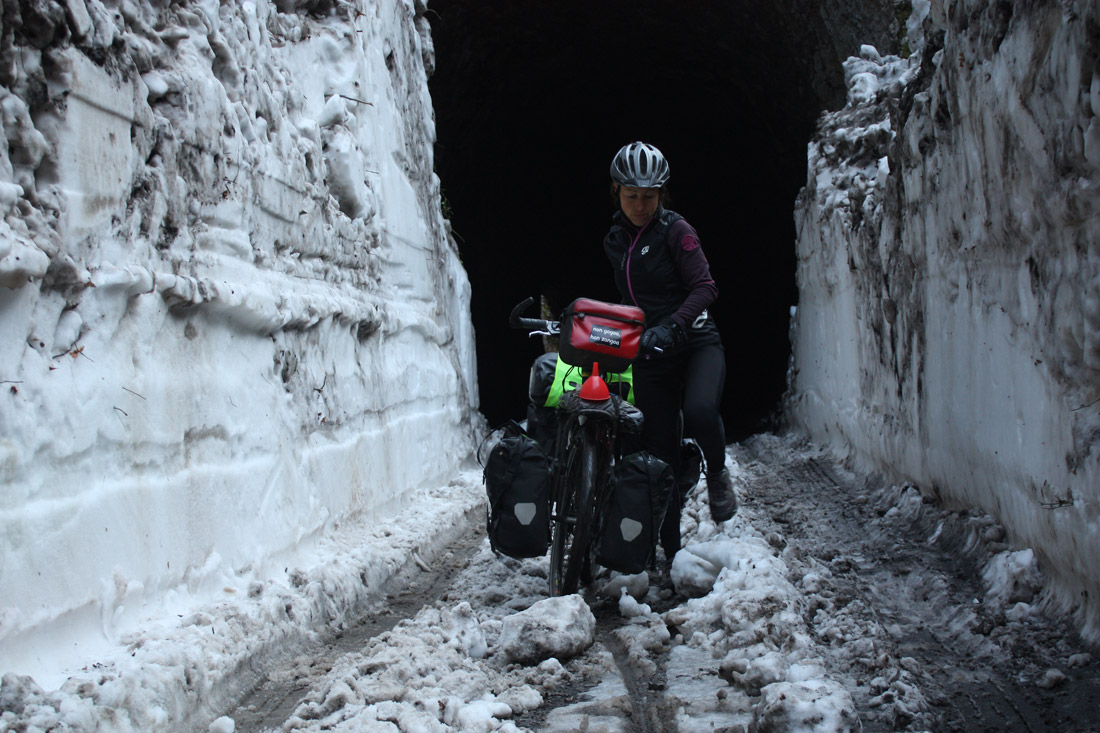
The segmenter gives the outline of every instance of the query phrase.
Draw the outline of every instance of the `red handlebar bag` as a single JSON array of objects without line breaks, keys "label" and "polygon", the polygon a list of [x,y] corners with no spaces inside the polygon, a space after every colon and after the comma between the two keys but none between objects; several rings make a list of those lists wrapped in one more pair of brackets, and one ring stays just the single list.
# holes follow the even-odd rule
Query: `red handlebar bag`
[{"label": "red handlebar bag", "polygon": [[593,362],[599,362],[601,371],[623,372],[637,356],[641,336],[644,329],[644,314],[641,309],[633,306],[609,303],[583,298],[571,302],[560,318],[559,356],[567,365],[590,368]]}]

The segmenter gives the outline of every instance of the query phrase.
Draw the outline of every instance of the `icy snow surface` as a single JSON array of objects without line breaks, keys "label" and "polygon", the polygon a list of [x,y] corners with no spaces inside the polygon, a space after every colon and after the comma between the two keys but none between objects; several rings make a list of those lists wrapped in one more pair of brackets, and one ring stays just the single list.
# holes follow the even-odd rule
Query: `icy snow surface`
[{"label": "icy snow surface", "polygon": [[[605,575],[590,595],[546,599],[546,558],[518,561],[494,557],[485,544],[447,597],[368,643],[364,651],[347,655],[317,684],[282,727],[286,730],[361,730],[386,720],[403,730],[517,730],[512,719],[537,708],[558,690],[585,679],[588,691],[574,704],[557,704],[538,730],[622,730],[622,711],[631,705],[609,648],[592,647],[594,619],[588,605],[612,603],[618,611],[612,635],[617,652],[641,679],[657,671],[651,655],[663,652],[672,641],[669,628],[678,629],[669,664],[668,690],[675,697],[673,718],[681,731],[750,723],[755,715],[786,730],[827,731],[854,730],[858,723],[852,698],[842,683],[832,679],[800,613],[801,594],[786,578],[788,569],[774,547],[756,533],[744,515],[718,527],[708,517],[703,491],[698,491],[684,510],[688,552],[707,557],[718,570],[716,577],[673,568],[672,582],[712,587],[702,596],[659,614],[651,606],[669,595],[644,579],[645,595],[639,602],[626,591],[632,586]],[[742,686],[741,675],[733,671],[728,682],[718,671],[743,663],[756,683]]]},{"label": "icy snow surface", "polygon": [[[255,583],[173,621],[135,627],[115,654],[78,673],[58,691],[43,691],[31,679],[5,676],[1,695],[9,712],[0,715],[0,730],[63,724],[79,730],[140,731],[213,719],[209,730],[232,730],[232,719],[214,716],[261,670],[283,661],[271,652],[255,657],[257,649],[277,648],[264,640],[281,637],[289,653],[308,636],[345,627],[372,588],[408,556],[439,541],[431,536],[441,527],[466,528],[465,515],[483,496],[479,473],[470,470],[448,486],[422,497],[386,530],[350,524],[319,544],[309,566],[290,570],[287,583]],[[403,730],[516,730],[511,718],[543,705],[545,694],[577,677],[608,678],[586,697],[605,705],[620,695],[608,673],[614,665],[607,650],[572,659],[592,646],[595,620],[581,595],[546,599],[546,558],[515,562],[494,556],[483,541],[461,598],[451,598],[426,608],[338,662],[285,723],[286,730],[363,730],[387,720]],[[696,689],[686,684],[682,727],[729,719],[731,713],[748,722],[753,706],[743,694],[714,708],[715,692],[729,685],[714,674],[723,657],[749,661],[782,649],[781,662],[757,661],[755,694],[764,688],[761,716],[817,721],[805,730],[845,730],[853,715],[850,695],[828,675],[797,611],[798,593],[785,578],[785,564],[741,516],[719,528],[713,525],[699,491],[685,510],[685,527],[692,555],[709,557],[717,576],[674,569],[673,581],[713,590],[662,617],[624,591],[630,584],[606,584],[605,593],[617,593],[622,626],[614,633],[630,658],[644,669],[648,652],[660,651],[670,640],[668,624],[677,626],[682,637],[671,662],[678,675],[698,679]],[[545,730],[572,730],[580,719],[600,718],[586,704],[556,709],[546,722]],[[648,598],[655,601],[656,588],[647,587]]]},{"label": "icy snow surface", "polygon": [[[234,707],[244,691],[262,678],[308,688],[293,707],[266,722],[268,729],[314,731],[632,730],[633,715],[648,715],[650,728],[834,731],[936,729],[934,722],[999,724],[1022,710],[1019,720],[1076,721],[1100,700],[1095,661],[1039,616],[1041,581],[1029,552],[1006,548],[1000,527],[987,516],[954,517],[928,504],[913,487],[863,483],[805,440],[764,435],[731,449],[727,464],[743,506],[734,519],[717,527],[709,518],[703,485],[690,496],[683,515],[685,546],[673,565],[671,581],[691,594],[673,595],[658,576],[601,576],[585,594],[547,600],[547,559],[511,560],[493,555],[482,534],[467,565],[435,600],[429,598],[405,619],[326,662],[311,641],[351,630],[362,613],[374,614],[381,585],[401,567],[411,568],[409,589],[438,562],[445,543],[484,521],[481,476],[469,469],[400,513],[388,529],[348,523],[319,546],[310,563],[292,569],[286,582],[256,583],[173,620],[136,627],[115,654],[79,672],[58,691],[43,691],[29,679],[5,675],[0,692],[0,731],[65,724],[76,730],[135,731],[159,729],[260,730],[250,709]],[[953,588],[967,567],[961,556],[990,557],[981,581]],[[952,711],[971,717],[936,717]]]},{"label": "icy snow surface", "polygon": [[809,172],[796,209],[799,301],[792,327],[789,415],[817,440],[849,453],[870,469],[894,475],[955,506],[977,508],[998,518],[1014,543],[1034,549],[1035,561],[1049,573],[1064,607],[1077,611],[1089,634],[1100,635],[1100,449],[1100,159],[1095,145],[1100,116],[1100,69],[1095,38],[1100,8],[1095,2],[990,3],[973,0],[914,1],[908,59],[882,55],[867,45],[844,65],[850,92],[845,109],[824,115],[808,153]]},{"label": "icy snow surface", "polygon": [[[216,599],[184,607],[175,613],[131,625],[99,658],[82,669],[69,670],[70,676],[58,690],[46,689],[29,677],[6,672],[0,694],[0,731],[64,725],[73,730],[131,731],[186,730],[232,704],[262,675],[287,661],[287,655],[318,637],[339,631],[365,608],[381,586],[401,568],[468,527],[468,513],[482,506],[484,496],[479,472],[471,470],[459,474],[449,485],[417,493],[413,505],[398,515],[391,527],[367,522],[348,522],[328,534],[277,578],[265,581],[228,578]],[[478,655],[480,633],[475,627],[463,643],[461,652]]]}]

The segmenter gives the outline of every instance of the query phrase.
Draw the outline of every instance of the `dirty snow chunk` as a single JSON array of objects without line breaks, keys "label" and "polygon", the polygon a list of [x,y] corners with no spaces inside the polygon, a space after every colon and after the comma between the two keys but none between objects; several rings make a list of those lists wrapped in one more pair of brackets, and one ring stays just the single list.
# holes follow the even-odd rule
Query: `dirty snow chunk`
[{"label": "dirty snow chunk", "polygon": [[215,720],[210,724],[208,729],[209,733],[234,733],[236,728],[234,719],[227,716],[222,716]]},{"label": "dirty snow chunk", "polygon": [[890,170],[889,160],[888,156],[884,156],[879,159],[876,175],[875,187],[882,190],[885,186],[889,176]]},{"label": "dirty snow chunk", "polygon": [[154,101],[165,95],[171,90],[169,83],[162,74],[155,72],[150,72],[142,75],[142,79],[148,90],[148,97],[150,101]]},{"label": "dirty snow chunk", "polygon": [[462,731],[492,731],[500,728],[500,718],[509,718],[513,715],[511,708],[506,704],[493,700],[479,700],[466,703],[457,698],[450,698],[445,702],[444,723]]},{"label": "dirty snow chunk", "polygon": [[865,44],[860,47],[859,53],[861,58],[879,64],[883,64],[883,58],[874,45]]},{"label": "dirty snow chunk", "polygon": [[59,353],[69,351],[75,344],[85,323],[75,308],[63,312],[60,317],[56,326],[53,341],[53,350]]},{"label": "dirty snow chunk", "polygon": [[1042,579],[1033,550],[1029,549],[1001,553],[993,557],[982,576],[988,587],[987,598],[1003,605],[1008,605],[1020,602],[1031,603],[1042,586]]},{"label": "dirty snow chunk", "polygon": [[686,549],[682,549],[675,555],[671,568],[671,578],[677,592],[689,598],[705,596],[710,592],[722,567]]},{"label": "dirty snow chunk", "polygon": [[828,679],[802,683],[780,682],[763,687],[761,702],[754,708],[752,727],[758,733],[829,733],[861,730],[861,725],[851,696],[841,685]]},{"label": "dirty snow chunk", "polygon": [[1025,620],[1030,617],[1034,616],[1038,611],[1037,607],[1027,603],[1021,602],[1017,602],[1013,607],[1005,611],[1005,616],[1008,620],[1020,622]]},{"label": "dirty snow chunk", "polygon": [[469,603],[464,601],[456,606],[447,618],[448,635],[460,650],[471,658],[479,659],[485,657],[488,652],[488,644],[478,619]]},{"label": "dirty snow chunk", "polygon": [[827,574],[830,578],[832,574],[825,568],[821,572],[813,571],[807,572],[801,579],[798,584],[805,593],[814,594],[819,594],[828,583],[828,578],[825,577]]},{"label": "dirty snow chunk", "polygon": [[791,664],[787,672],[786,677],[788,681],[796,683],[822,679],[828,676],[827,670],[819,660],[808,660],[801,663]]},{"label": "dirty snow chunk", "polygon": [[849,100],[852,105],[866,104],[874,101],[879,85],[878,77],[875,74],[867,72],[862,72],[852,76],[851,86],[849,90]]},{"label": "dirty snow chunk", "polygon": [[771,651],[757,658],[750,660],[746,671],[738,680],[749,695],[758,695],[765,686],[786,680],[789,666],[785,655],[776,651]]},{"label": "dirty snow chunk", "polygon": [[626,647],[628,656],[632,659],[637,658],[637,669],[644,669],[652,665],[647,653],[656,653],[664,650],[671,637],[668,627],[663,617],[653,612],[649,605],[640,603],[624,594],[620,602],[620,613],[627,621],[614,632],[617,639]]},{"label": "dirty snow chunk", "polygon": [[24,194],[24,190],[22,186],[14,183],[4,181],[0,181],[0,209],[5,210],[10,209]]},{"label": "dirty snow chunk", "polygon": [[542,694],[536,689],[527,684],[516,687],[509,687],[497,696],[498,701],[507,705],[511,710],[513,714],[536,709],[542,705],[544,700]]},{"label": "dirty snow chunk", "polygon": [[1065,683],[1068,679],[1067,675],[1060,670],[1053,668],[1046,670],[1042,678],[1037,682],[1037,686],[1043,689],[1051,689]]},{"label": "dirty snow chunk", "polygon": [[639,602],[636,596],[630,593],[626,587],[621,588],[621,595],[619,599],[619,611],[621,616],[628,619],[651,614],[651,607],[647,604]]},{"label": "dirty snow chunk", "polygon": [[585,650],[595,641],[595,617],[580,595],[574,595],[545,599],[537,602],[527,609],[507,617],[503,621],[499,643],[508,661],[526,664],[536,664],[550,657],[567,659]]},{"label": "dirty snow chunk", "polygon": [[613,572],[611,578],[600,591],[608,597],[617,599],[621,597],[624,591],[634,599],[640,601],[647,595],[649,588],[649,578],[646,572],[635,574],[626,575]]},{"label": "dirty snow chunk", "polygon": [[[0,286],[14,289],[22,286],[29,279],[40,279],[45,276],[49,263],[49,257],[38,248],[20,241],[9,241],[6,250],[0,248]],[[2,234],[10,233],[10,228],[5,223]]]}]

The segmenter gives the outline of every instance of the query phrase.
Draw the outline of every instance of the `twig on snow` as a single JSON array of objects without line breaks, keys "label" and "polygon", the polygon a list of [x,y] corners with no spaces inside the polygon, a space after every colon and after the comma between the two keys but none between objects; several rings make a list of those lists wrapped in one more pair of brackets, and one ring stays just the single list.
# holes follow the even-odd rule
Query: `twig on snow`
[{"label": "twig on snow", "polygon": [[138,393],[123,386],[122,389],[144,400],[146,400],[146,398],[142,395]]}]

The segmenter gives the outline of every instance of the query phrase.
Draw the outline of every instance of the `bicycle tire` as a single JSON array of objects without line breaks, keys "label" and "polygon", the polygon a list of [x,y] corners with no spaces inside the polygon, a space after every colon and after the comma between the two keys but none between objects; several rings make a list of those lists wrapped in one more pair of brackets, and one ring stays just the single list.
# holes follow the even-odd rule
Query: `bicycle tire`
[{"label": "bicycle tire", "polygon": [[569,475],[569,471],[563,471],[554,477],[552,499],[550,565],[548,575],[549,589],[551,597],[566,594],[564,586],[564,561],[571,524],[568,518],[572,512],[572,506]]},{"label": "bicycle tire", "polygon": [[565,561],[563,584],[566,593],[572,593],[576,591],[584,575],[590,574],[592,557],[595,553],[592,546],[593,533],[597,508],[595,504],[597,479],[599,466],[597,445],[591,432],[585,430],[580,443],[574,497],[574,520],[572,538]]},{"label": "bicycle tire", "polygon": [[565,441],[568,446],[561,473],[555,479],[553,491],[554,504],[551,525],[551,546],[548,579],[550,595],[557,596],[575,593],[584,575],[588,570],[588,559],[595,553],[589,546],[595,509],[594,504],[596,482],[598,473],[598,453],[595,439],[589,430],[578,429]]}]

